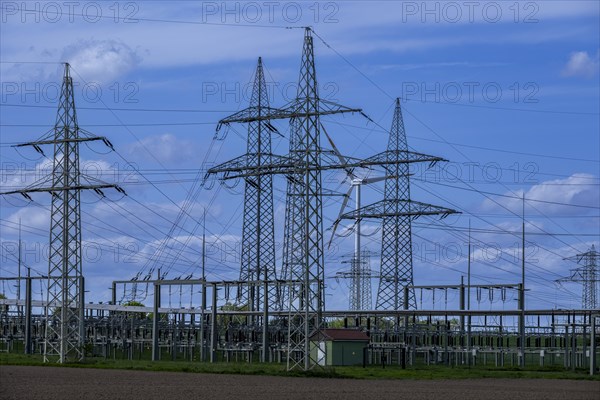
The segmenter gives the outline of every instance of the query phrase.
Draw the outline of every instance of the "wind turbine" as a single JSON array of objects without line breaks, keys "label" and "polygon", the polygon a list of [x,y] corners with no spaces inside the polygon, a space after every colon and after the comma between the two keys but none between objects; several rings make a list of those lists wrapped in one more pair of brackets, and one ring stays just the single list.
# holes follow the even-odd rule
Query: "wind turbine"
[{"label": "wind turbine", "polygon": [[[395,176],[361,177],[357,176],[354,172],[354,168],[342,168],[350,181],[350,186],[344,197],[339,214],[333,225],[331,238],[327,246],[330,247],[341,219],[341,217],[344,213],[350,199],[353,189],[355,193],[355,210],[358,211],[361,207],[361,186],[382,181],[389,178],[395,178]],[[356,304],[361,305],[363,302],[361,298],[361,273],[363,272],[361,258],[361,219],[359,218],[355,221],[354,236],[354,251],[351,276],[355,281],[354,287],[356,291],[355,296]],[[347,165],[347,160],[339,151],[333,141],[324,128],[322,128],[332,148],[334,153],[340,161],[341,165]]]}]

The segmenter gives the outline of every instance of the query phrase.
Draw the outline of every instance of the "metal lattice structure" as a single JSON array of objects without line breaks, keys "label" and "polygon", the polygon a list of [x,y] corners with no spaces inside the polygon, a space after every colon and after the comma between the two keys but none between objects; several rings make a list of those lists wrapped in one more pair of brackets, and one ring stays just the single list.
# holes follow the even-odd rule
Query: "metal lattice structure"
[{"label": "metal lattice structure", "polygon": [[[324,254],[322,197],[323,193],[321,172],[326,168],[322,161],[322,148],[320,142],[322,128],[319,116],[351,112],[363,112],[359,109],[352,109],[320,98],[318,92],[312,31],[306,27],[304,38],[300,75],[296,99],[284,109],[290,111],[290,147],[289,158],[296,167],[293,172],[287,174],[288,181],[286,203],[283,267],[286,279],[292,282],[298,281],[303,283],[289,285],[286,300],[289,306],[288,327],[288,353],[287,368],[308,370],[316,365],[325,365],[325,349],[319,346],[311,352],[309,339],[322,328],[322,313],[324,309]],[[347,168],[341,164],[330,164],[330,168]]]},{"label": "metal lattice structure", "polygon": [[[281,277],[290,283],[284,291],[281,305],[289,310],[288,331],[288,369],[310,369],[324,360],[324,352],[310,352],[310,336],[321,329],[324,304],[324,277],[322,191],[321,172],[326,169],[339,169],[349,167],[336,162],[322,165],[322,150],[320,144],[321,125],[319,116],[343,113],[362,113],[361,109],[350,108],[319,98],[314,59],[313,39],[311,29],[306,27],[305,31],[300,76],[296,98],[282,108],[263,107],[263,112],[258,116],[251,107],[220,121],[217,130],[223,125],[280,119],[290,119],[290,150],[287,156],[271,156],[271,165],[249,165],[247,155],[210,169],[208,173],[222,173],[224,179],[234,179],[255,176],[281,174],[288,178],[285,215],[283,264]],[[382,165],[381,160],[367,165]]]},{"label": "metal lattice structure", "polygon": [[408,305],[404,300],[404,288],[413,286],[413,265],[411,231],[411,222],[413,218],[425,215],[440,215],[444,217],[457,211],[411,200],[410,191],[409,164],[413,162],[426,162],[433,163],[445,160],[441,158],[413,152],[409,152],[399,98],[397,99],[386,152],[377,155],[366,160],[370,162],[386,160],[385,168],[387,177],[385,181],[384,200],[348,213],[340,215],[339,219],[354,219],[375,218],[382,219],[381,263],[376,304],[376,309],[383,310],[396,310],[407,307],[416,310],[416,300],[413,288],[409,290]]},{"label": "metal lattice structure", "polygon": [[[52,193],[50,240],[48,299],[49,303],[62,304],[56,312],[58,318],[53,318],[47,313],[47,324],[45,358],[47,362],[53,357],[58,357],[61,363],[72,357],[77,360],[83,359],[82,340],[80,332],[83,302],[82,297],[84,288],[81,284],[82,269],[81,258],[81,235],[80,190],[63,190]],[[54,158],[52,174],[52,188],[80,186],[79,155],[78,143],[70,141],[80,139],[74,99],[72,79],[66,66],[55,129]],[[54,341],[55,336],[58,340]]]},{"label": "metal lattice structure", "polygon": [[[289,317],[288,324],[289,346],[288,369],[301,368],[307,370],[316,364],[320,364],[325,352],[321,349],[312,354],[309,347],[309,337],[321,329],[324,304],[324,268],[322,202],[322,193],[320,143],[319,98],[314,56],[313,39],[310,29],[305,30],[300,77],[298,85],[297,100],[304,114],[291,123],[290,156],[306,167],[303,172],[293,175],[288,181],[286,213],[290,218],[285,220],[292,227],[287,227],[284,242],[286,255],[284,259],[289,275],[286,279],[303,281],[301,285],[289,285]],[[308,165],[317,167],[309,170]]]},{"label": "metal lattice structure", "polygon": [[575,261],[579,264],[583,264],[582,266],[571,270],[571,276],[557,280],[557,282],[577,282],[582,284],[582,309],[587,310],[596,310],[600,305],[599,300],[599,291],[600,273],[598,270],[598,261],[600,257],[600,253],[595,250],[595,246],[593,244],[588,251],[565,259]]},{"label": "metal lattice structure", "polygon": [[262,311],[262,341],[263,345],[262,360],[268,362],[268,339],[269,313],[271,309],[276,309],[280,304],[279,298],[281,290],[279,285],[273,283],[276,279],[276,266],[274,228],[273,187],[273,175],[254,173],[272,165],[274,156],[271,151],[271,134],[278,131],[264,116],[279,111],[269,107],[269,99],[263,69],[262,59],[259,57],[254,81],[253,90],[249,107],[220,121],[219,125],[240,122],[248,124],[247,152],[242,156],[219,165],[211,169],[209,173],[224,173],[224,179],[233,172],[241,173],[245,182],[244,211],[240,273],[240,282],[263,282],[263,285],[240,285],[238,292],[237,302],[250,311]]},{"label": "metal lattice structure", "polygon": [[357,257],[356,251],[352,256],[350,260],[350,270],[336,273],[336,278],[341,278],[350,279],[349,296],[349,310],[354,311],[372,310],[372,298],[371,279],[373,277],[370,265],[371,252],[367,251],[361,251]]},{"label": "metal lattice structure", "polygon": [[[240,281],[272,281],[276,279],[273,197],[273,177],[269,175],[257,175],[245,177],[244,210],[240,275]],[[269,108],[269,99],[263,70],[262,59],[259,57],[254,82],[250,106],[258,120],[248,122],[248,131],[246,161],[249,165],[259,167],[272,164],[271,146],[271,135],[273,128],[267,120],[260,120],[264,108]],[[268,290],[267,297],[260,286],[244,286],[239,294],[241,303],[247,304],[249,311],[256,311],[268,308],[270,304],[278,304],[278,294],[275,286],[271,285]]]},{"label": "metal lattice structure", "polygon": [[[398,295],[401,291],[402,286],[413,285],[411,221],[411,215],[385,216],[382,221],[381,260],[379,287],[376,304],[376,309],[398,309],[400,304]],[[385,181],[384,199],[389,201],[383,206],[386,212],[392,211],[401,214],[406,214],[410,209],[410,187],[409,168],[408,164],[397,164],[388,167],[388,174],[396,176]],[[396,99],[396,105],[388,142],[388,151],[409,151],[399,99]],[[416,309],[416,299],[413,289],[409,294],[409,306]],[[388,153],[388,160],[393,157],[393,153]],[[394,202],[394,200],[408,200],[404,202]]]},{"label": "metal lattice structure", "polygon": [[[82,184],[82,176],[79,166],[79,143],[89,141],[102,140],[108,147],[113,147],[106,138],[93,136],[79,127],[76,113],[73,82],[70,72],[70,66],[67,62],[65,66],[56,122],[54,128],[48,135],[37,141],[21,144],[16,147],[31,146],[43,155],[40,145],[54,145],[53,168],[50,178],[21,190],[3,193],[8,194],[19,193],[31,200],[29,193],[38,192],[49,192],[52,196],[51,211],[47,300],[44,357],[44,361],[63,363],[69,361],[78,361],[84,358],[83,348],[84,288],[82,272],[80,190],[91,189],[102,195],[102,188],[115,188],[119,191],[124,192],[115,185],[103,184]],[[51,187],[40,187],[50,179]]]},{"label": "metal lattice structure", "polygon": [[[298,171],[292,175],[289,175],[287,179],[284,234],[282,266],[282,276],[288,278],[291,276],[293,268],[302,268],[299,266],[294,267],[294,262],[301,263],[303,248],[299,247],[294,248],[292,239],[295,234],[301,234],[305,229],[304,218],[298,217],[303,215],[302,199],[302,194],[304,190],[302,173]],[[290,137],[289,148],[291,157],[296,158],[301,157],[299,141],[301,140],[300,133],[300,128],[296,119],[290,122]],[[283,289],[281,301],[282,309],[286,309],[290,303],[290,287]],[[300,160],[295,160],[300,164]]]},{"label": "metal lattice structure", "polygon": [[371,271],[370,264],[370,252],[360,252],[360,259],[354,258],[353,273],[356,278],[351,282],[351,291],[356,294],[349,298],[353,300],[350,305],[354,307],[357,310],[367,310],[372,309]]}]

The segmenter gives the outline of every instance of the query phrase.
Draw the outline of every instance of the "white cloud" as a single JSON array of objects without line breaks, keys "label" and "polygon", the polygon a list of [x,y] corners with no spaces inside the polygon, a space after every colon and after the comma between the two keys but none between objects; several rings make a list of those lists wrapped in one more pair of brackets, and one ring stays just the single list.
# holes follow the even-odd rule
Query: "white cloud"
[{"label": "white cloud", "polygon": [[130,146],[130,154],[155,162],[157,160],[163,163],[175,162],[179,164],[197,158],[199,153],[195,144],[187,140],[179,139],[174,135],[166,132],[165,134],[149,136]]},{"label": "white cloud", "polygon": [[563,76],[578,76],[590,78],[598,74],[600,67],[600,53],[597,54],[595,58],[590,56],[586,51],[579,51],[571,54],[570,58],[563,71]]},{"label": "white cloud", "polygon": [[82,40],[75,44],[65,48],[62,55],[63,61],[71,63],[73,67],[82,78],[89,82],[96,82],[105,83],[113,80],[126,73],[141,62],[141,58],[138,53],[123,42],[115,40],[104,40],[100,41],[92,39],[93,40]]},{"label": "white cloud", "polygon": [[5,219],[10,223],[2,227],[3,234],[18,234],[19,221],[21,224],[24,232],[42,233],[48,231],[50,226],[50,213],[48,209],[32,206],[22,207],[7,218]]},{"label": "white cloud", "polygon": [[[135,16],[145,19],[160,19],[195,23],[152,23],[141,19],[138,24],[117,23],[107,20],[97,24],[79,20],[72,23],[62,19],[60,24],[24,24],[17,20],[18,15],[11,16],[4,33],[13,40],[3,43],[3,53],[6,59],[25,60],[66,61],[65,57],[71,61],[76,69],[95,76],[87,79],[107,79],[139,64],[147,68],[183,67],[190,65],[203,65],[251,59],[260,54],[268,60],[279,57],[299,57],[302,38],[299,30],[256,29],[198,24],[203,19],[201,6],[194,4],[174,8],[158,4],[146,4]],[[301,4],[304,20],[292,24],[279,6],[271,21],[265,5],[261,20],[253,23],[269,25],[294,26],[314,25],[317,33],[336,49],[345,55],[362,54],[378,51],[407,52],[474,43],[498,43],[500,37],[495,32],[472,35],[459,31],[455,34],[430,35],[431,28],[444,29],[457,25],[448,21],[447,5],[456,5],[454,1],[436,2],[437,13],[427,14],[425,6],[419,3],[417,13],[406,16],[401,2],[373,1],[365,8],[366,2],[341,2],[336,10],[323,4],[318,15],[309,3]],[[597,15],[599,6],[586,1],[546,4],[522,6],[518,17],[520,22],[529,17],[540,20],[569,18]],[[576,35],[590,34],[575,23],[570,29],[537,29],[525,35],[521,32],[501,36],[504,43],[540,42]],[[459,4],[462,17],[457,23],[467,26],[474,25],[497,26],[486,21],[484,6],[476,5],[471,19],[468,6]],[[33,70],[26,77],[34,77],[43,69],[54,70],[56,66],[28,65],[16,67],[8,65],[2,67],[4,78],[8,75],[16,81],[26,80],[21,71],[25,68]],[[218,13],[209,17],[208,22],[246,23],[251,16],[244,13],[222,15]],[[514,24],[515,15],[512,3],[501,4],[499,24]],[[391,39],[381,33],[388,29],[396,29],[410,26],[411,30]],[[318,55],[323,56],[334,55],[316,39]],[[89,39],[63,48],[64,44],[72,43],[74,32],[78,37],[99,38],[104,40]],[[331,16],[339,22],[328,21]]]},{"label": "white cloud", "polygon": [[[591,210],[577,206],[594,207],[600,206],[600,194],[598,190],[598,178],[592,175],[583,173],[576,173],[567,178],[548,181],[533,186],[525,193],[526,207],[526,214],[531,211],[535,213],[543,212],[548,215],[557,214],[581,214]],[[523,191],[516,191],[513,193],[506,193],[507,197],[494,199],[496,202],[486,199],[483,203],[482,207],[484,211],[495,210],[503,206],[520,216],[522,206],[522,202],[521,198]]]},{"label": "white cloud", "polygon": [[24,163],[10,162],[3,163],[3,167],[0,172],[0,181],[5,191],[20,189],[33,184],[48,177],[51,173],[52,169],[52,160],[45,158],[33,167]]}]

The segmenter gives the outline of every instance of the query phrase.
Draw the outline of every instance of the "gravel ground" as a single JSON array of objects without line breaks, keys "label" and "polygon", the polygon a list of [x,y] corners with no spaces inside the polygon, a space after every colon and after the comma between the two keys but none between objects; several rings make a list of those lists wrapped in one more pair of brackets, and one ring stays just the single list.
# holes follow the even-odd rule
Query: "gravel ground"
[{"label": "gravel ground", "polygon": [[179,398],[192,399],[269,399],[273,398],[290,399],[381,399],[385,398],[424,399],[430,400],[436,396],[445,400],[490,399],[570,399],[600,399],[600,381],[588,381],[533,379],[405,380],[362,380],[228,375],[89,369],[49,367],[0,366],[0,399],[94,399],[163,400]]}]

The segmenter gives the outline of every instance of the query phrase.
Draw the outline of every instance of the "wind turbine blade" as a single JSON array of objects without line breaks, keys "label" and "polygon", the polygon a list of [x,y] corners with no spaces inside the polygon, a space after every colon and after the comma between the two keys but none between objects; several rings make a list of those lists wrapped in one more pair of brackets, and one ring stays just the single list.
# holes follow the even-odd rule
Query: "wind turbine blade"
[{"label": "wind turbine blade", "polygon": [[335,231],[336,231],[338,226],[340,222],[340,220],[336,220],[334,223],[332,230],[332,234],[328,243],[328,249],[329,249],[333,240],[335,236]]},{"label": "wind turbine blade", "polygon": [[347,192],[344,196],[344,200],[343,200],[339,215],[338,216],[338,220],[344,212],[348,202],[350,198],[350,196],[354,187],[352,186],[351,185],[349,189]]},{"label": "wind turbine blade", "polygon": [[330,248],[332,242],[336,232],[338,226],[341,220],[340,218],[343,214],[350,198],[351,193],[353,189],[353,186],[351,186],[348,191],[344,196],[344,198],[338,217],[334,223],[332,230],[332,234],[330,240],[328,244],[328,248]]},{"label": "wind turbine blade", "polygon": [[[327,138],[335,154],[338,158],[343,166],[347,164],[347,160],[345,158],[340,152],[335,144],[332,139],[327,132],[324,126],[321,123],[321,127]],[[352,179],[356,178],[355,177],[353,173],[353,169],[349,168],[344,168],[344,170],[348,176]]]},{"label": "wind turbine blade", "polygon": [[361,184],[369,184],[374,183],[388,179],[395,178],[395,176],[379,176],[381,177],[376,177],[366,178],[361,181]]}]

